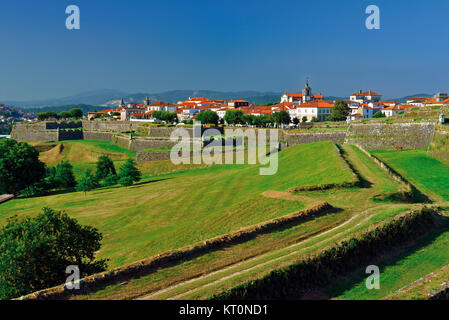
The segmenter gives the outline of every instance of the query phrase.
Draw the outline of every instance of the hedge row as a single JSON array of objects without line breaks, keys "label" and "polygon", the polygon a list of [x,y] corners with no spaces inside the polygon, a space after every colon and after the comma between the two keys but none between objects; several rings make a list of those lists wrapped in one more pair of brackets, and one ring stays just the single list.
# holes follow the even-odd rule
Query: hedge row
[{"label": "hedge row", "polygon": [[428,231],[435,225],[436,212],[430,209],[423,209],[419,211],[411,212],[363,234],[358,237],[354,237],[307,259],[299,261],[287,267],[272,272],[260,279],[251,281],[211,297],[216,300],[274,300],[298,298],[307,290],[328,285],[332,280],[368,263],[370,259],[383,253],[402,243],[414,239]]},{"label": "hedge row", "polygon": [[90,276],[80,280],[80,285],[81,289],[76,292],[66,289],[64,285],[36,292],[20,298],[20,299],[29,300],[63,299],[75,293],[85,293],[96,290],[101,286],[125,279],[136,277],[143,274],[147,274],[158,269],[170,266],[176,263],[180,263],[193,257],[213,251],[226,246],[246,241],[258,235],[271,232],[285,227],[291,224],[301,222],[328,212],[334,208],[326,202],[322,202],[312,208],[267,221],[260,224],[247,227],[235,232],[209,239],[204,241],[182,249],[169,251],[149,258],[108,271]]}]

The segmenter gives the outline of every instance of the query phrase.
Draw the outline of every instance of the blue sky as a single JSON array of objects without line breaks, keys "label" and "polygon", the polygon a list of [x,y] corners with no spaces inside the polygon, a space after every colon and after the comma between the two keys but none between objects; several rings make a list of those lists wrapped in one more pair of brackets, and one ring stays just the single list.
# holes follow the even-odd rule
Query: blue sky
[{"label": "blue sky", "polygon": [[[0,8],[0,100],[25,100],[60,97],[84,91],[108,88],[132,92],[157,92],[175,89],[206,89],[224,91],[252,90],[269,91],[292,91],[303,86],[305,79],[309,76],[313,90],[328,95],[346,96],[359,89],[372,89],[389,97],[449,90],[448,72],[449,32],[449,1],[445,0],[371,0],[328,0],[291,1],[275,0],[195,0],[108,0],[1,0]],[[81,13],[81,30],[70,31],[65,28],[65,7],[71,4],[79,5]],[[381,30],[366,30],[365,25],[365,8],[372,3],[380,7],[381,13]]]}]

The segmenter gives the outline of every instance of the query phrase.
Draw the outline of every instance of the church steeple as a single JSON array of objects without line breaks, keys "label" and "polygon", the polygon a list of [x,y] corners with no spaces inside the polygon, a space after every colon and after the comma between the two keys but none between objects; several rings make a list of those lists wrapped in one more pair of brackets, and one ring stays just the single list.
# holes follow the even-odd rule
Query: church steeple
[{"label": "church steeple", "polygon": [[310,86],[309,87],[309,82],[307,78],[306,83],[306,84],[302,92],[303,94],[303,102],[311,100],[312,90]]},{"label": "church steeple", "polygon": [[122,98],[120,102],[119,107],[125,107],[125,104],[123,98]]},{"label": "church steeple", "polygon": [[152,103],[151,102],[148,96],[147,95],[144,101],[144,105],[146,106],[148,106]]}]

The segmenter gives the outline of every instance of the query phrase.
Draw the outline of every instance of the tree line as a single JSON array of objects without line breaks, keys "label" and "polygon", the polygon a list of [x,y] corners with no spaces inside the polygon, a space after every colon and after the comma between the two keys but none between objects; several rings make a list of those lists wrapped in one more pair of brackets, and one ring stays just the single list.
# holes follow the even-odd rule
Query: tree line
[{"label": "tree line", "polygon": [[83,115],[83,113],[82,109],[78,108],[74,108],[69,111],[63,111],[58,114],[58,113],[52,111],[42,112],[37,114],[37,117],[39,121],[52,120],[50,119],[59,120],[64,120],[73,119],[77,120],[82,119]]},{"label": "tree line", "polygon": [[12,139],[2,139],[0,142],[0,173],[0,194],[13,194],[17,196],[29,197],[44,195],[52,190],[60,190],[74,188],[85,193],[101,186],[110,186],[118,184],[124,186],[128,186],[141,180],[141,174],[136,165],[134,159],[128,159],[121,167],[119,173],[117,173],[113,162],[108,156],[100,156],[96,164],[96,170],[94,174],[91,169],[86,169],[80,178],[76,181],[73,171],[73,166],[67,161],[63,161],[53,167],[48,167],[39,160],[39,153],[35,148],[24,142],[18,142]]}]

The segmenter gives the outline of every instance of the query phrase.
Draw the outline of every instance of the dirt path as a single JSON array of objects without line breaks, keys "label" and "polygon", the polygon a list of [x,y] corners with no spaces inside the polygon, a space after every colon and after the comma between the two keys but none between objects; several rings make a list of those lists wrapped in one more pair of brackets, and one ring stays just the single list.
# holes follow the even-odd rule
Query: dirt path
[{"label": "dirt path", "polygon": [[[361,215],[368,215],[362,220],[355,225],[350,229],[354,229],[361,225],[370,219],[374,214],[369,215],[368,212],[364,212],[359,215],[354,216],[340,225],[314,236],[292,245],[277,250],[271,251],[244,261],[233,264],[227,267],[196,278],[181,282],[169,287],[163,289],[138,298],[138,300],[145,300],[158,299],[159,296],[187,285],[207,279],[219,274],[238,268],[247,264],[251,265],[253,263],[280,252],[287,251],[303,245],[325,235],[335,231],[336,230],[343,228]],[[292,256],[301,254],[299,251],[302,251],[314,246],[318,246],[323,243],[336,238],[343,233],[351,230],[345,229],[331,237],[305,247],[301,248],[297,251],[288,252],[277,257],[256,265],[239,271],[232,274],[202,285],[181,293],[164,299],[173,300],[178,299],[184,296],[219,283],[239,276],[252,271],[265,265],[267,265]]]},{"label": "dirt path", "polygon": [[[363,212],[357,212],[348,220],[337,226],[326,231],[310,237],[292,245],[282,248],[270,251],[252,258],[232,264],[226,267],[195,278],[180,282],[166,288],[138,297],[139,300],[162,299],[181,299],[190,298],[194,293],[217,285],[246,274],[254,273],[262,267],[271,265],[286,259],[303,254],[305,250],[322,245],[324,246],[328,244],[333,240],[338,241],[346,233],[356,229],[365,223],[378,212],[379,206],[368,205]],[[351,163],[359,175],[363,177],[371,188],[364,189],[366,194],[366,202],[368,203],[372,194],[376,192],[372,187],[381,185],[384,178],[379,177],[368,168],[354,151],[350,148],[344,148],[347,158]],[[294,201],[298,201],[309,204],[316,204],[322,201],[308,197],[279,191],[267,191],[262,194],[265,197]],[[339,231],[328,238],[316,241],[322,237],[335,231]],[[362,219],[349,228],[344,228],[349,224],[358,218]],[[392,205],[386,205],[383,207],[387,208]],[[267,272],[274,268],[267,268]],[[235,272],[228,274],[234,270]],[[192,287],[196,283],[198,285]]]}]

